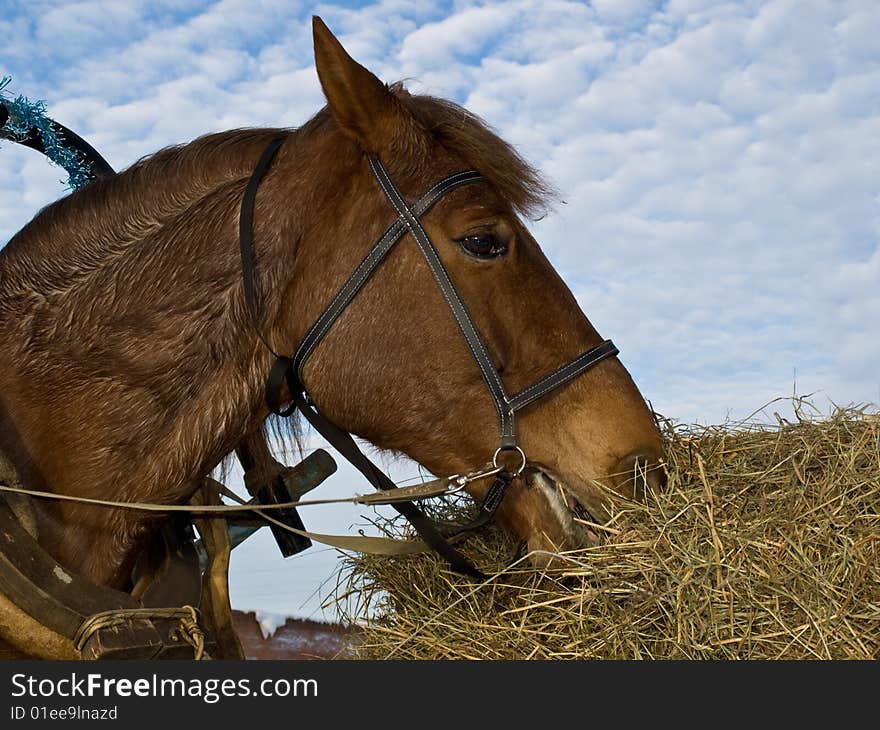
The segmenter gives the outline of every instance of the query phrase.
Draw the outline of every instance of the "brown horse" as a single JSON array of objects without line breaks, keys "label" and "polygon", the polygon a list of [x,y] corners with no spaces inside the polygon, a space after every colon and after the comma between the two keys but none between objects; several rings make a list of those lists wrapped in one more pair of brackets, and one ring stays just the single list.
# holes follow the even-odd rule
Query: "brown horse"
[{"label": "brown horse", "polygon": [[[207,474],[244,438],[260,433],[269,414],[263,400],[264,379],[272,361],[247,316],[238,248],[238,215],[247,180],[267,142],[281,134],[287,138],[256,196],[255,231],[265,336],[279,352],[292,352],[332,295],[395,216],[368,170],[367,154],[380,158],[410,199],[453,171],[477,169],[486,181],[455,190],[432,209],[423,222],[471,312],[508,391],[515,392],[602,340],[520,219],[543,205],[547,188],[520,156],[473,115],[449,102],[387,86],[351,58],[318,18],[314,24],[316,67],[329,105],[298,130],[250,129],[213,134],[155,154],[110,179],[101,179],[44,209],[0,251],[0,445],[28,487],[72,495],[132,501],[184,503]],[[407,455],[437,475],[463,472],[485,463],[497,446],[496,417],[483,380],[411,237],[402,240],[325,338],[305,369],[311,397],[327,418],[381,448]],[[608,490],[631,497],[645,486],[633,467],[658,463],[662,441],[648,408],[625,368],[612,357],[521,413],[517,430],[532,467],[548,478],[515,481],[500,510],[500,520],[535,551],[577,547],[584,537],[568,508],[578,502],[596,519],[604,519]],[[141,513],[42,500],[36,505],[39,541],[58,561],[99,583],[128,588],[133,559],[157,523]],[[487,251],[468,250],[475,238]],[[662,471],[648,470],[653,486]]]}]

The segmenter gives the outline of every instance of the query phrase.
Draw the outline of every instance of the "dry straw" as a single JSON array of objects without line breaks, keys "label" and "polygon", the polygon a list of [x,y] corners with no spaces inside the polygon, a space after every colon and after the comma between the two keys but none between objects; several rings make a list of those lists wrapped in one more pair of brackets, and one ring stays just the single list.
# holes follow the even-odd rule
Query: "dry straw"
[{"label": "dry straw", "polygon": [[[824,421],[803,418],[803,403],[795,403],[800,421],[769,426],[748,423],[715,427],[666,425],[668,486],[645,503],[625,506],[603,527],[601,545],[563,554],[551,570],[535,571],[514,544],[494,527],[469,540],[463,548],[479,565],[496,573],[482,586],[454,574],[434,555],[395,559],[361,555],[349,558],[338,594],[350,618],[363,626],[360,656],[370,658],[427,659],[735,659],[880,659],[880,415],[862,410],[840,410]],[[445,509],[463,520],[466,506],[452,504]],[[384,527],[398,536],[405,528],[394,521]]]}]

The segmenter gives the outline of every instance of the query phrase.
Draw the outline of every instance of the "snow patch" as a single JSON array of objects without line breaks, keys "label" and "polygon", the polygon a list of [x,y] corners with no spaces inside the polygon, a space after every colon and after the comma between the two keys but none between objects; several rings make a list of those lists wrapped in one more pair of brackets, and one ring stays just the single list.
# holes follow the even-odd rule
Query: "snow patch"
[{"label": "snow patch", "polygon": [[264,640],[272,637],[279,627],[283,627],[287,621],[287,616],[268,612],[256,611],[254,613],[255,619],[261,631]]}]

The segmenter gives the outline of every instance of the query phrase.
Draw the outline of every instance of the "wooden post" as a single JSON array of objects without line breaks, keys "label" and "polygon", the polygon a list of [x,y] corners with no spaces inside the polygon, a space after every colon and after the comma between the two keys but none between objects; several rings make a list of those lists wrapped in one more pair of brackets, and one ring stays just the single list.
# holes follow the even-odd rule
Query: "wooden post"
[{"label": "wooden post", "polygon": [[[217,647],[217,659],[245,659],[244,652],[233,622],[228,583],[228,574],[231,550],[226,520],[218,517],[202,517],[194,520],[208,556],[208,562],[202,578],[202,591],[200,610],[204,620],[214,635]],[[191,503],[199,505],[221,504],[220,496],[221,484],[207,477],[203,482],[201,489],[194,494]]]}]

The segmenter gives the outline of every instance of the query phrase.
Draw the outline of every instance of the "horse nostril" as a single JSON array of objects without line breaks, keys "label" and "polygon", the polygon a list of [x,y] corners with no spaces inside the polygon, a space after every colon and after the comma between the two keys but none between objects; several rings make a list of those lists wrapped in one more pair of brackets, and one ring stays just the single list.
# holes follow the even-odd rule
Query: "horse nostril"
[{"label": "horse nostril", "polygon": [[614,471],[614,477],[618,491],[626,497],[642,501],[647,491],[656,491],[665,487],[667,479],[665,471],[654,453],[639,451],[630,454],[619,461]]}]

